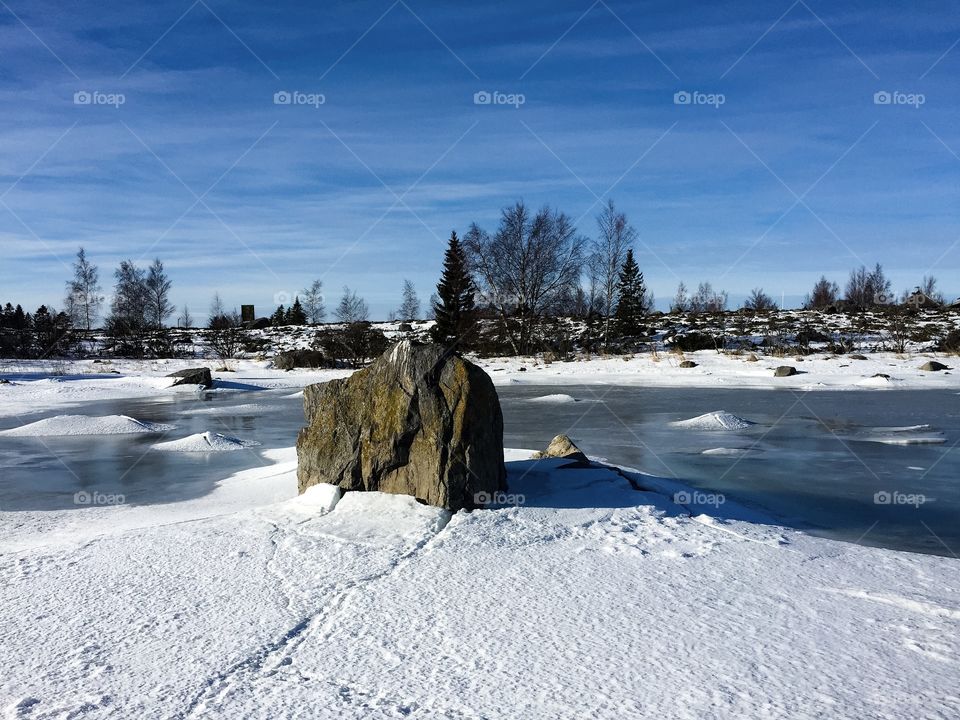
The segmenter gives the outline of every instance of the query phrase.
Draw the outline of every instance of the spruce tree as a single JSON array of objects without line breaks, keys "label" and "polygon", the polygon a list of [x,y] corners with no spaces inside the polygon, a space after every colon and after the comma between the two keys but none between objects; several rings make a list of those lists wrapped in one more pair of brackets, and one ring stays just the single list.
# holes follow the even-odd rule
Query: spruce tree
[{"label": "spruce tree", "polygon": [[287,314],[282,304],[280,304],[270,318],[272,326],[277,327],[285,325]]},{"label": "spruce tree", "polygon": [[290,325],[303,325],[307,323],[307,316],[300,302],[299,297],[295,297],[295,301],[285,313],[285,324]]},{"label": "spruce tree", "polygon": [[444,344],[463,345],[470,341],[476,322],[476,314],[473,282],[468,271],[465,251],[454,230],[451,235],[445,255],[442,275],[437,287],[438,299],[433,308],[436,322],[432,330],[432,335],[435,341]]},{"label": "spruce tree", "polygon": [[645,287],[643,275],[634,258],[632,249],[629,249],[618,276],[617,288],[618,302],[614,316],[616,333],[621,336],[628,336],[635,334],[647,310],[647,292]]}]

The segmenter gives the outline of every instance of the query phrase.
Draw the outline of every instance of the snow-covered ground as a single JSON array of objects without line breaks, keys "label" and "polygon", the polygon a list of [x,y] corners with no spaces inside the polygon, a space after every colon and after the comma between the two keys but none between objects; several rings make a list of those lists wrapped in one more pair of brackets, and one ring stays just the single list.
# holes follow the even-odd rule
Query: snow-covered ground
[{"label": "snow-covered ground", "polygon": [[[798,390],[940,389],[960,391],[960,357],[929,353],[908,354],[872,353],[864,360],[826,354],[780,358],[763,356],[751,363],[748,355],[723,354],[712,351],[696,351],[679,355],[668,353],[615,356],[546,363],[537,358],[495,358],[474,360],[500,385],[513,384],[548,385],[605,384],[681,387],[784,388]],[[58,361],[55,367],[45,361],[0,361],[0,378],[8,378],[12,383],[0,385],[0,418],[53,408],[81,407],[88,401],[158,396],[196,392],[193,386],[171,387],[173,381],[165,376],[174,370],[205,365],[214,368],[215,392],[288,388],[295,392],[308,384],[350,375],[351,369],[277,371],[270,360],[234,360],[232,372],[216,372],[216,362],[190,359],[150,361],[116,360],[96,363],[89,360]],[[953,369],[939,372],[925,372],[918,368],[928,360],[938,360]],[[774,369],[781,365],[793,365],[800,373],[789,377],[774,377]],[[683,359],[696,361],[697,368],[680,368]]]},{"label": "snow-covered ground", "polygon": [[[904,553],[811,537],[663,479],[600,468],[562,468],[562,461],[529,461],[530,451],[508,451],[512,505],[455,515],[397,496],[337,492],[323,486],[296,497],[295,452],[290,448],[257,453],[266,465],[227,476],[201,497],[158,505],[117,504],[48,511],[0,511],[0,712],[11,718],[357,717],[478,718],[656,717],[661,718],[960,718],[960,563],[956,558]],[[932,388],[960,392],[960,373],[925,373],[916,369],[928,357],[875,354],[865,361],[809,355],[802,363],[761,358],[758,363],[710,351],[687,354],[699,367],[680,369],[676,355],[544,364],[531,359],[481,361],[496,382],[563,385],[587,383],[858,389],[877,372],[891,376],[884,388]],[[120,415],[77,420],[88,401],[197,392],[161,376],[199,361],[68,363],[51,377],[42,363],[22,363],[0,370],[0,414],[9,428],[24,414],[46,409],[62,416],[42,431],[117,433],[132,429]],[[243,361],[230,373],[215,373],[218,392],[300,388],[350,371],[276,371],[268,361]],[[772,367],[789,362],[807,374],[773,379]],[[545,395],[543,411],[575,399],[558,391]],[[726,426],[737,418],[715,413],[697,421]],[[200,435],[175,450],[205,451]]]},{"label": "snow-covered ground", "polygon": [[509,451],[511,490],[523,504],[453,515],[400,496],[338,492],[323,486],[296,498],[295,455],[291,450],[268,453],[273,465],[232,475],[205,498],[168,506],[91,508],[66,512],[6,514],[0,539],[0,648],[2,712],[13,718],[286,718],[494,718],[647,717],[670,718],[955,718],[960,716],[960,561],[881,550],[808,537],[727,506],[694,508],[674,504],[667,482],[631,475],[650,491],[637,491],[623,475],[608,469],[563,469],[561,461],[528,461],[529,451]]}]

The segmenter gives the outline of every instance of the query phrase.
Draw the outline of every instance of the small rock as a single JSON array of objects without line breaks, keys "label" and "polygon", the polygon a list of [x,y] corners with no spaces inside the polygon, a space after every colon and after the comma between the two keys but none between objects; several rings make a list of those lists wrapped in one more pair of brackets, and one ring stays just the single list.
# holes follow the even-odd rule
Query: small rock
[{"label": "small rock", "polygon": [[523,366],[522,366],[518,368],[519,373],[520,372],[524,372],[527,371],[527,368]]},{"label": "small rock", "polygon": [[890,380],[891,378],[892,377],[888,374],[882,373],[877,373],[872,376],[874,378],[881,378],[886,380]]},{"label": "small rock", "polygon": [[0,384],[11,384],[10,380],[9,380],[5,378],[0,378]]},{"label": "small rock", "polygon": [[774,372],[774,377],[784,377],[793,376],[799,373],[795,367],[783,365],[776,368]]},{"label": "small rock", "polygon": [[533,459],[556,458],[561,458],[580,461],[587,462],[588,460],[584,453],[577,447],[567,435],[562,435],[555,436],[546,449],[533,455]]},{"label": "small rock", "polygon": [[201,385],[207,388],[213,387],[213,382],[210,369],[205,366],[200,368],[190,368],[173,372],[167,375],[167,377],[178,378],[173,384],[174,386],[181,385]]},{"label": "small rock", "polygon": [[937,361],[929,361],[921,365],[919,369],[923,371],[933,372],[946,370],[951,369],[944,364]]},{"label": "small rock", "polygon": [[696,362],[689,360],[685,360],[679,363],[679,368],[694,368],[698,366]]},{"label": "small rock", "polygon": [[758,358],[754,353],[750,353],[745,359],[746,362],[758,362]]},{"label": "small rock", "polygon": [[865,360],[869,359],[865,356],[861,354],[851,354],[847,356],[849,359],[858,360]]}]

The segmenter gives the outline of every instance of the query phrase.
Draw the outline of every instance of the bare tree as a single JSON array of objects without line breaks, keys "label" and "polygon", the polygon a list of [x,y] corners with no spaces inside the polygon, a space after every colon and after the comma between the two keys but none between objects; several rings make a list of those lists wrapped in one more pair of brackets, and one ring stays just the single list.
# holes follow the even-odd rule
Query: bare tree
[{"label": "bare tree", "polygon": [[115,273],[116,283],[109,316],[106,323],[107,334],[113,339],[115,349],[120,353],[139,357],[145,353],[145,341],[149,323],[147,316],[149,295],[145,279],[145,272],[128,259],[121,262]]},{"label": "bare tree", "polygon": [[685,284],[681,281],[678,286],[676,293],[670,307],[670,312],[687,312],[690,308],[690,301]]},{"label": "bare tree", "polygon": [[302,307],[309,322],[314,324],[322,322],[326,315],[326,308],[324,302],[325,298],[322,292],[322,283],[319,279],[313,281],[310,286],[302,291],[303,298],[302,303]]},{"label": "bare tree", "polygon": [[178,325],[183,328],[190,328],[193,324],[193,318],[190,313],[188,305],[184,304],[181,315],[178,319]]},{"label": "bare tree", "polygon": [[351,291],[349,287],[345,286],[343,295],[334,313],[339,323],[349,324],[367,321],[369,314],[369,309],[366,303],[355,291]]},{"label": "bare tree", "polygon": [[845,299],[857,308],[864,309],[874,305],[889,304],[893,299],[890,280],[886,278],[881,264],[877,263],[872,271],[868,271],[864,265],[852,271],[848,280],[845,295]]},{"label": "bare tree", "polygon": [[596,272],[599,292],[600,312],[604,318],[603,345],[608,345],[610,321],[617,303],[617,295],[618,279],[628,251],[632,248],[637,232],[628,222],[625,214],[616,210],[612,198],[597,217],[598,231],[598,238],[592,243],[591,268]]},{"label": "bare tree", "polygon": [[402,294],[402,302],[397,312],[398,319],[402,321],[419,320],[420,308],[420,302],[413,284],[410,280],[404,278]]},{"label": "bare tree", "polygon": [[207,341],[214,354],[224,365],[242,350],[247,335],[243,330],[240,316],[236,309],[227,312],[218,293],[215,293],[211,302],[208,323]]},{"label": "bare tree", "polygon": [[806,297],[804,305],[806,309],[822,310],[836,303],[839,297],[840,291],[839,285],[835,282],[829,281],[825,276],[821,276],[815,285],[810,295]]},{"label": "bare tree", "polygon": [[164,271],[163,264],[160,259],[155,259],[149,268],[145,280],[145,285],[147,292],[147,313],[148,321],[153,328],[158,329],[162,328],[165,321],[176,309],[169,299],[170,290],[172,286],[172,282]]},{"label": "bare tree", "polygon": [[714,291],[710,282],[701,282],[696,293],[690,298],[689,307],[690,311],[695,312],[706,312],[711,313],[718,312],[722,312],[726,309],[728,298],[726,291]]},{"label": "bare tree", "polygon": [[750,310],[757,312],[762,312],[776,310],[777,306],[774,300],[764,292],[762,288],[754,288],[744,304],[744,308]]},{"label": "bare tree", "polygon": [[566,214],[545,207],[532,216],[522,201],[503,209],[497,232],[492,236],[475,224],[471,225],[464,242],[475,278],[484,300],[495,308],[500,316],[505,334],[517,354],[527,354],[531,349],[535,325],[540,318],[563,297],[576,291],[582,268],[585,239],[577,233],[572,221]]},{"label": "bare tree", "polygon": [[105,298],[100,294],[102,289],[98,280],[98,267],[87,260],[84,248],[80,247],[73,265],[74,277],[67,282],[67,296],[65,302],[66,309],[74,326],[81,327],[90,332]]}]

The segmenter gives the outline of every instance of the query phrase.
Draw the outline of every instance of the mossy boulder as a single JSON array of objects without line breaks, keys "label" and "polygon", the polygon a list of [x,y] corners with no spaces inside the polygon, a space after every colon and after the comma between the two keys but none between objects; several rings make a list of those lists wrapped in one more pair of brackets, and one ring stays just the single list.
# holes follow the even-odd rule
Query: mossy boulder
[{"label": "mossy boulder", "polygon": [[454,511],[476,507],[475,497],[481,493],[489,495],[506,489],[506,474],[503,456],[503,421],[497,393],[488,375],[480,368],[440,346],[405,340],[386,352],[371,365],[347,378],[308,386],[303,393],[307,426],[300,431],[297,443],[299,493],[318,483],[335,484],[345,491],[364,490],[410,495],[425,503]]}]

